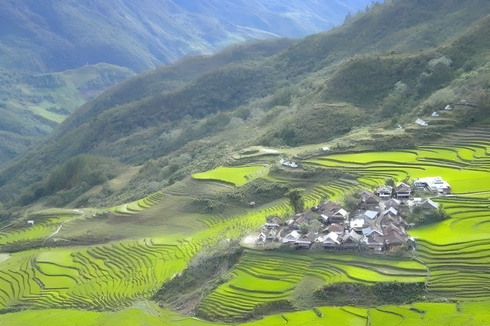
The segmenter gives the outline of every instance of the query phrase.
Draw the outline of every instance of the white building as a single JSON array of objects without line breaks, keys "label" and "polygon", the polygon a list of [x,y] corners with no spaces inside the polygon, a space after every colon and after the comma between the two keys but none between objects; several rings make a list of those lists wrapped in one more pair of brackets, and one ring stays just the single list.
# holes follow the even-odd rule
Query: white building
[{"label": "white building", "polygon": [[431,177],[416,179],[414,181],[414,186],[418,188],[426,188],[426,187],[433,191],[436,191],[440,193],[446,193],[451,191],[451,189],[450,185],[439,176],[437,177]]}]

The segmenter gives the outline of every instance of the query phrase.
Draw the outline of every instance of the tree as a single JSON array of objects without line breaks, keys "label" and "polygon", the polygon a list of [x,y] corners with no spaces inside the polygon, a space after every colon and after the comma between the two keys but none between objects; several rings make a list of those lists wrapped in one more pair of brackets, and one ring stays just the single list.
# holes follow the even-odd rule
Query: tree
[{"label": "tree", "polygon": [[389,177],[390,178],[386,178],[385,181],[385,185],[395,187],[395,180],[393,178]]},{"label": "tree", "polygon": [[345,196],[343,200],[343,205],[347,211],[351,211],[354,210],[360,201],[360,197],[357,192],[358,191],[353,191]]},{"label": "tree", "polygon": [[288,194],[289,199],[292,206],[296,214],[297,213],[304,211],[304,202],[302,197],[303,189],[292,189]]},{"label": "tree", "polygon": [[311,227],[308,223],[304,223],[300,225],[299,230],[301,234],[306,234],[310,231]]},{"label": "tree", "polygon": [[313,220],[310,225],[311,228],[310,229],[318,232],[319,231],[323,228],[323,224],[319,221],[317,220]]},{"label": "tree", "polygon": [[431,224],[443,221],[450,218],[450,215],[441,208],[437,209],[430,210],[429,212],[425,212],[421,206],[415,206],[406,218],[407,222],[413,223],[417,225],[424,225]]}]

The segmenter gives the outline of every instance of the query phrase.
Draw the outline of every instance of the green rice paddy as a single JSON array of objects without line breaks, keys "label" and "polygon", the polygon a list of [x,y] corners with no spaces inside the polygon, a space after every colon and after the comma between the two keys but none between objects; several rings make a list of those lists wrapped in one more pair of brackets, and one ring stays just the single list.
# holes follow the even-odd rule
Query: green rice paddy
[{"label": "green rice paddy", "polygon": [[[297,286],[307,278],[314,278],[321,284],[344,282],[371,284],[378,282],[426,282],[428,292],[443,303],[416,303],[412,306],[387,306],[372,308],[340,307],[318,307],[323,317],[311,310],[278,314],[244,324],[252,326],[273,325],[471,325],[490,325],[490,162],[490,133],[483,129],[473,129],[447,137],[444,142],[405,151],[335,154],[301,162],[326,169],[337,169],[355,175],[357,179],[339,179],[326,183],[316,183],[306,189],[304,200],[307,206],[313,206],[325,198],[339,200],[360,185],[370,188],[383,183],[388,176],[397,179],[440,176],[451,184],[454,196],[433,198],[452,216],[450,220],[408,231],[417,238],[418,247],[412,258],[376,257],[331,252],[247,250],[233,272],[232,278],[203,299],[198,308],[199,315],[220,320],[243,320],[265,305],[280,303],[293,298]],[[263,224],[265,216],[286,216],[293,211],[285,198],[252,209],[234,208],[230,211],[217,213],[191,213],[192,199],[204,194],[220,193],[267,175],[268,166],[254,165],[245,167],[221,168],[197,175],[140,200],[109,209],[117,216],[108,220],[86,217],[73,213],[39,214],[34,226],[17,225],[0,231],[0,246],[12,245],[45,239],[64,223],[57,237],[63,238],[77,233],[90,232],[115,237],[109,243],[67,248],[42,248],[0,255],[0,308],[22,307],[35,309],[0,315],[0,325],[40,325],[52,325],[54,320],[65,325],[207,325],[211,323],[161,309],[152,302],[142,308],[135,303],[148,301],[164,282],[184,270],[187,264],[202,248],[214,245],[222,239],[242,237],[250,230],[256,230]]]},{"label": "green rice paddy", "polygon": [[202,173],[193,174],[192,177],[198,180],[213,180],[231,183],[237,186],[237,187],[242,186],[268,173],[269,166],[255,165],[254,166],[240,167],[220,167],[216,169]]}]

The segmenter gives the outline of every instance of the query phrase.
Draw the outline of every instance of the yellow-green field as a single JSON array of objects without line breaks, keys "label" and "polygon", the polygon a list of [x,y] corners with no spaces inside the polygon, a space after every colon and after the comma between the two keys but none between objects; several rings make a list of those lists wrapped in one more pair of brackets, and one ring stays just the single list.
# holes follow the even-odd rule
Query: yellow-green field
[{"label": "yellow-green field", "polygon": [[[244,324],[252,326],[267,325],[480,325],[490,325],[490,186],[490,132],[481,129],[447,136],[443,143],[404,151],[336,154],[304,161],[303,165],[339,170],[358,178],[344,177],[328,182],[310,182],[303,197],[308,208],[327,198],[338,200],[360,186],[370,188],[383,183],[388,176],[398,180],[439,175],[451,184],[454,196],[433,198],[452,216],[448,221],[408,231],[417,238],[418,247],[411,257],[377,257],[327,252],[247,250],[233,271],[231,279],[220,285],[202,300],[198,308],[199,314],[217,320],[235,320],[239,323],[264,305],[293,300],[297,289],[304,280],[314,278],[320,286],[340,282],[371,284],[379,282],[426,282],[428,293],[440,303],[416,303],[412,306],[386,306],[374,308],[339,307],[318,307],[323,317],[310,310],[277,314]],[[258,165],[216,169],[179,182],[145,198],[108,209],[114,214],[108,217],[86,216],[83,212],[67,211],[34,214],[27,218],[37,219],[34,226],[17,225],[0,231],[0,246],[10,246],[69,240],[91,238],[95,243],[56,248],[35,247],[0,255],[0,308],[14,308],[20,305],[31,310],[0,315],[0,325],[52,325],[55,320],[57,324],[76,325],[207,325],[211,323],[164,310],[148,301],[164,282],[182,271],[190,260],[204,247],[215,246],[220,240],[241,237],[252,231],[256,232],[267,216],[287,216],[294,213],[286,198],[260,204],[254,208],[227,202],[224,211],[205,211],[195,202],[196,198],[228,193],[254,179],[267,176],[270,166]],[[289,182],[286,178],[281,179],[267,178],[267,182]]]},{"label": "yellow-green field", "polygon": [[[350,326],[363,326],[367,325],[378,326],[394,325],[407,326],[431,326],[436,325],[459,326],[485,326],[490,324],[490,313],[488,309],[490,302],[464,303],[458,308],[455,303],[417,303],[412,306],[384,306],[367,309],[355,309],[351,307],[322,307],[318,309],[324,316],[319,318],[312,310],[271,316],[259,320],[242,324],[244,326],[269,326],[273,325],[296,326],[322,326],[327,325]],[[223,326],[227,324],[211,323],[163,310],[154,305],[149,311],[138,309],[130,309],[114,313],[108,312],[86,312],[88,311],[54,309],[29,311],[12,314],[0,315],[0,326],[20,326],[27,325],[50,326],[56,323],[73,326],[104,326],[108,325],[129,326],[164,326],[168,325],[183,326]]]},{"label": "yellow-green field", "polygon": [[239,187],[244,185],[260,177],[268,172],[268,166],[258,165],[242,167],[220,167],[216,169],[202,173],[193,174],[192,177],[199,180],[213,180],[226,182],[231,183]]}]

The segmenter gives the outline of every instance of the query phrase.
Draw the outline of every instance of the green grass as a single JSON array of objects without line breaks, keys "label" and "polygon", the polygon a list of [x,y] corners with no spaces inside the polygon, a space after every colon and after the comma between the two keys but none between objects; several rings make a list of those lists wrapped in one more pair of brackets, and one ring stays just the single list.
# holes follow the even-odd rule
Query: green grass
[{"label": "green grass", "polygon": [[216,169],[202,173],[193,174],[192,177],[198,180],[212,180],[221,181],[234,184],[238,187],[242,186],[268,173],[269,166],[257,165],[242,167],[220,167]]}]

